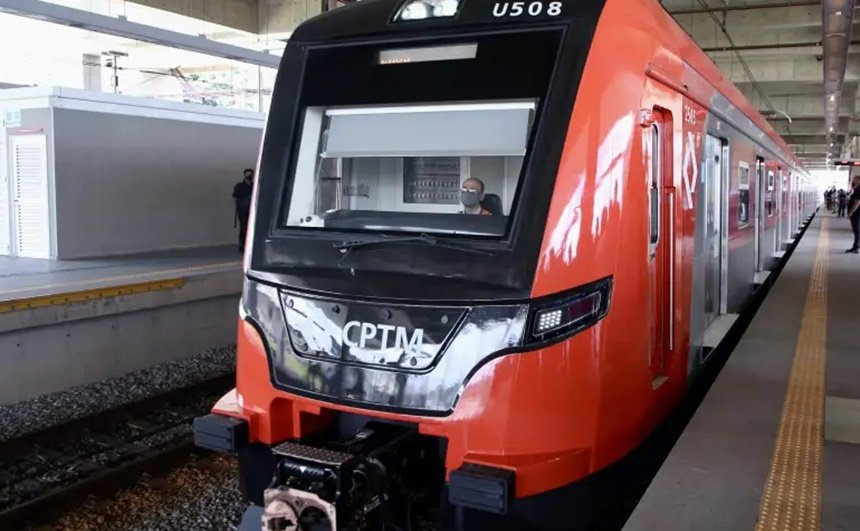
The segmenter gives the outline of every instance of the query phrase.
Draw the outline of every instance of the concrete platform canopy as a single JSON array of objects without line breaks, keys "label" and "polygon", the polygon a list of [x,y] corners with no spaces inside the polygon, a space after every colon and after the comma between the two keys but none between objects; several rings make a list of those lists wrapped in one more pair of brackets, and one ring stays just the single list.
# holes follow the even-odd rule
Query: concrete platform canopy
[{"label": "concrete platform canopy", "polygon": [[281,54],[294,29],[304,20],[353,0],[89,0],[0,0],[0,45],[10,48],[18,47],[21,42],[60,39],[64,47],[34,47],[33,56],[21,61],[7,54],[0,61],[0,85],[39,86],[51,85],[95,91],[111,92],[237,108],[262,112],[267,110]]},{"label": "concrete platform canopy", "polygon": [[[212,0],[200,1],[178,0],[132,0],[136,3],[185,15],[191,17],[255,33],[289,32],[304,20],[320,13],[329,6],[327,0]],[[332,7],[342,3],[335,0]]]},{"label": "concrete platform canopy", "polygon": [[[661,0],[662,4],[708,54],[721,69],[762,112],[810,169],[826,168],[829,154],[831,161],[858,156],[860,125],[860,49],[856,31],[849,31],[858,24],[855,0],[743,0]],[[825,67],[836,76],[825,86]],[[849,32],[835,34],[832,29],[841,23]],[[826,121],[828,108],[832,116]],[[839,57],[847,50],[847,57]]]}]

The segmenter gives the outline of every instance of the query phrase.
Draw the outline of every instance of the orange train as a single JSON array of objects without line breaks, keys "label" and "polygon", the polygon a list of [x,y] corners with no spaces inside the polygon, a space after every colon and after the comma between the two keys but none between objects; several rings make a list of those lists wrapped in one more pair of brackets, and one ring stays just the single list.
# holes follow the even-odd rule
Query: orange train
[{"label": "orange train", "polygon": [[194,424],[199,446],[239,455],[241,488],[251,503],[241,529],[351,530],[394,529],[570,529],[570,514],[553,523],[553,512],[581,480],[625,456],[677,405],[708,359],[710,337],[749,301],[756,285],[817,206],[809,178],[786,144],[655,0],[364,0],[308,20],[295,31],[283,53],[261,151],[248,238],[238,336],[237,386]]}]

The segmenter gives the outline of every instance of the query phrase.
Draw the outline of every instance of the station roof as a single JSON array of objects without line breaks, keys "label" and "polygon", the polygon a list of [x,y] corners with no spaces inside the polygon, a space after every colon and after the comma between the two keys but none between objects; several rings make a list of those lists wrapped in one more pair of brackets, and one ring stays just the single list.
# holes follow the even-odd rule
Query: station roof
[{"label": "station roof", "polygon": [[[857,24],[855,0],[659,0],[727,76],[770,122],[809,169],[826,168],[828,159],[841,160],[860,156],[860,41],[852,39],[852,27]],[[156,10],[191,21],[200,21],[201,27],[185,28],[189,23],[169,20],[173,30],[250,49],[249,55],[263,49],[274,61],[297,24],[325,10],[335,8],[353,0],[208,0],[202,3],[182,0],[48,0],[15,0],[14,5],[42,3],[84,9],[112,17],[125,17],[128,21],[163,26],[148,19]],[[122,62],[152,60],[138,46],[133,57]],[[180,61],[186,73],[194,62],[183,56]]]},{"label": "station roof", "polygon": [[[844,39],[848,51],[839,98],[834,101],[830,121],[825,120],[825,90],[834,90],[824,84],[826,56],[834,47],[826,46],[824,12],[844,10],[850,26],[858,22],[854,17],[855,0],[706,0],[659,0],[665,7],[757,108],[770,120],[774,127],[810,169],[825,168],[828,152],[834,160],[859,155],[860,141],[854,142],[860,132],[860,46],[860,41],[850,41],[850,32]],[[212,0],[200,3],[177,0],[132,0],[136,3],[167,10],[252,32],[279,32],[286,37],[303,20],[320,12],[325,6],[318,0]],[[351,0],[326,0],[325,4],[331,9]],[[843,70],[840,64],[835,64],[835,71]]]},{"label": "station roof", "polygon": [[[825,37],[824,12],[847,20],[847,29],[858,23],[854,0],[741,0],[660,0],[663,5],[745,95],[767,118],[809,169],[825,168],[828,152],[834,160],[859,155],[855,146],[860,130],[860,41],[851,40],[851,31],[843,37],[845,46],[834,46],[835,42]],[[839,97],[830,98],[825,87],[825,63],[836,66],[828,70],[845,73]],[[842,54],[847,49],[845,68],[840,68],[837,62],[841,47]],[[834,105],[829,122],[825,120],[827,99]]]}]

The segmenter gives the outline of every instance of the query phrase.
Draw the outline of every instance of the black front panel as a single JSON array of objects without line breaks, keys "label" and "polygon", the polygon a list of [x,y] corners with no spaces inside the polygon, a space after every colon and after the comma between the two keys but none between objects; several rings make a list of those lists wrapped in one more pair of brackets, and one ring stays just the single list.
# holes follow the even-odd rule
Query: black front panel
[{"label": "black front panel", "polygon": [[[264,282],[321,294],[362,298],[441,303],[475,301],[524,300],[530,295],[551,197],[576,91],[603,1],[564,2],[560,16],[494,16],[494,2],[465,0],[456,19],[402,24],[390,22],[400,2],[382,0],[345,8],[311,21],[298,30],[287,46],[276,86],[266,131],[258,181],[258,208],[250,276]],[[498,100],[530,98],[539,102],[518,188],[503,237],[444,236],[467,250],[417,244],[392,246],[343,256],[332,246],[345,239],[366,236],[345,230],[285,227],[305,113],[308,107],[379,104],[411,104]],[[404,46],[435,46],[459,43],[478,43],[478,54],[474,60],[429,62],[412,64],[378,64],[378,51]]]},{"label": "black front panel", "polygon": [[[401,0],[373,0],[354,4],[309,21],[297,29],[284,52],[266,128],[257,182],[253,249],[243,299],[244,312],[265,339],[273,386],[291,393],[359,407],[425,415],[450,415],[468,378],[491,359],[521,350],[529,315],[529,299],[575,97],[597,21],[605,0],[542,2],[540,14],[522,12],[530,3],[483,0],[464,0],[456,18],[402,23],[392,22]],[[512,206],[498,231],[435,234],[433,243],[426,239],[394,244],[397,220],[362,220],[363,225],[376,225],[376,232],[343,224],[292,226],[286,222],[304,129],[308,109],[372,105],[433,105],[527,99],[536,102]],[[420,47],[478,43],[478,54],[471,60],[380,65],[378,52],[399,47]],[[338,243],[375,239],[377,245],[349,250]]]},{"label": "black front panel", "polygon": [[571,24],[577,27],[577,31],[586,31],[583,22],[596,21],[607,0],[461,0],[458,12],[454,17],[434,19],[394,22],[394,16],[406,0],[363,0],[311,19],[298,27],[291,37],[290,41],[303,42],[330,42],[337,39],[344,40],[373,38],[382,34],[404,36],[420,33],[441,33],[480,28],[506,28],[512,30],[536,24]]},{"label": "black front panel", "polygon": [[[463,385],[476,370],[490,359],[507,352],[511,352],[521,344],[528,316],[528,307],[523,305],[484,306],[467,309],[460,307],[418,308],[392,305],[370,306],[357,310],[351,315],[382,316],[387,309],[392,312],[392,322],[417,324],[431,321],[428,336],[435,342],[446,336],[432,363],[424,370],[410,369],[408,356],[405,369],[394,368],[391,363],[375,363],[378,359],[368,358],[367,362],[343,362],[344,352],[337,353],[337,344],[342,343],[343,329],[332,322],[323,324],[329,330],[318,332],[313,341],[322,346],[328,340],[328,346],[310,355],[295,351],[289,330],[320,330],[320,323],[329,319],[335,304],[350,308],[347,315],[357,306],[347,301],[321,300],[282,294],[277,288],[251,281],[247,281],[243,301],[251,322],[258,326],[266,344],[274,386],[289,392],[357,406],[429,415],[445,415],[453,410]],[[301,316],[298,311],[289,311],[291,326],[287,328],[284,301],[294,296],[294,309],[308,310],[309,316]],[[368,331],[364,347],[372,347],[382,340],[377,322],[373,322],[378,332],[371,342]],[[360,342],[360,335],[351,335],[349,341]],[[414,328],[408,328],[409,338],[414,338]],[[450,316],[447,324],[440,323],[445,315]],[[447,335],[445,331],[450,324],[452,331]],[[326,351],[333,353],[328,360]],[[319,310],[315,315],[310,308]]]},{"label": "black front panel", "polygon": [[383,65],[377,64],[377,55],[381,50],[401,48],[401,43],[374,44],[308,49],[303,84],[302,106],[352,105],[533,98],[545,97],[563,34],[560,30],[533,30],[526,32],[467,36],[442,39],[423,39],[408,44],[412,46],[426,46],[477,43],[479,52],[474,60],[445,61]]}]

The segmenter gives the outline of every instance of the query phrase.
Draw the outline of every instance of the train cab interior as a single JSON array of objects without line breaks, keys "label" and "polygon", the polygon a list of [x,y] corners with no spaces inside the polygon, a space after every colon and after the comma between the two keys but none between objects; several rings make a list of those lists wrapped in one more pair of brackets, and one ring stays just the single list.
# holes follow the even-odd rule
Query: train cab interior
[{"label": "train cab interior", "polygon": [[[534,100],[347,107],[311,107],[305,112],[294,186],[285,225],[292,227],[322,227],[343,230],[372,230],[498,237],[505,235],[508,219],[512,214],[536,108]],[[470,213],[484,215],[464,217]]]}]

